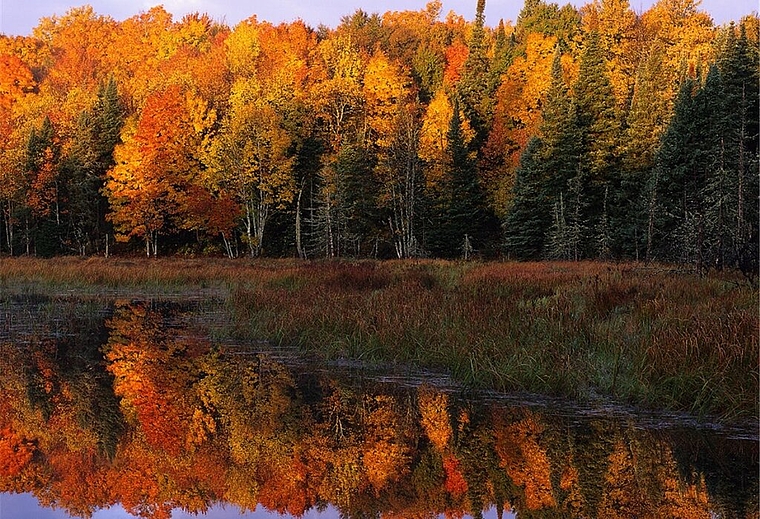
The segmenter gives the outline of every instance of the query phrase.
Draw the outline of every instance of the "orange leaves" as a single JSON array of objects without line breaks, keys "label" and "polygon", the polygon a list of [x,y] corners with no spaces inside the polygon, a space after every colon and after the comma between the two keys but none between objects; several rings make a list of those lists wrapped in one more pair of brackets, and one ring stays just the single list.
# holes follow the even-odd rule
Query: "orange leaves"
[{"label": "orange leaves", "polygon": [[14,103],[24,95],[33,91],[36,86],[31,70],[23,61],[14,55],[4,54],[0,54],[0,110],[9,110]]},{"label": "orange leaves", "polygon": [[445,55],[446,61],[446,66],[443,77],[444,85],[449,88],[454,87],[459,81],[465,63],[469,53],[468,47],[460,41],[456,41],[446,49]]},{"label": "orange leaves", "polygon": [[[671,74],[670,80],[675,81],[686,65],[690,76],[695,77],[697,69],[708,70],[704,65],[710,61],[715,51],[713,43],[716,34],[716,30],[709,15],[705,12],[699,10],[699,0],[660,0],[642,15],[642,23],[650,38],[653,43],[658,41],[664,43],[666,51],[665,67]],[[676,89],[670,88],[671,93]]]},{"label": "orange leaves", "polygon": [[[419,145],[419,157],[427,163],[426,174],[426,180],[429,186],[440,185],[444,178],[447,166],[450,160],[448,135],[454,111],[452,103],[445,89],[441,88],[436,92],[434,97],[428,105],[423,121]],[[460,125],[464,144],[469,144],[474,137],[474,132],[467,118],[460,115]]]},{"label": "orange leaves", "polygon": [[365,425],[369,433],[364,445],[362,456],[362,462],[366,471],[367,478],[377,494],[386,487],[388,483],[400,480],[408,470],[410,459],[410,450],[405,443],[401,427],[401,421],[396,409],[397,404],[393,398],[388,396],[377,396],[369,403],[374,407],[366,418]]},{"label": "orange leaves", "polygon": [[200,167],[198,155],[203,137],[215,116],[204,103],[176,84],[150,95],[137,124],[128,125],[123,133],[124,144],[116,148],[116,165],[109,173],[105,189],[112,207],[111,219],[124,240],[131,236],[144,237],[149,251],[156,254],[157,234],[171,223],[183,228],[182,217],[191,218],[195,215],[186,211],[188,191],[198,175]]},{"label": "orange leaves", "polygon": [[496,118],[503,119],[502,125],[506,127],[510,142],[514,142],[518,150],[522,150],[531,136],[535,135],[541,122],[541,109],[551,81],[551,69],[557,41],[555,37],[532,32],[527,39],[525,57],[516,58],[505,74],[502,83],[497,92]]},{"label": "orange leaves", "polygon": [[450,422],[450,418],[448,408],[448,396],[444,393],[430,390],[420,390],[418,393],[418,405],[421,416],[421,424],[427,436],[438,452],[442,454],[449,448],[453,432]]},{"label": "orange leaves", "polygon": [[536,510],[553,507],[556,503],[552,488],[551,475],[551,465],[545,448],[539,444],[538,440],[543,430],[543,426],[535,415],[529,413],[523,420],[497,429],[497,437],[496,450],[499,456],[501,465],[515,484],[523,488],[525,495],[526,505],[529,510]]},{"label": "orange leaves", "polygon": [[58,191],[57,180],[58,172],[54,160],[53,152],[50,147],[46,147],[43,151],[39,168],[32,177],[27,203],[34,213],[40,216],[49,216],[53,210],[58,198]]},{"label": "orange leaves", "polygon": [[48,86],[59,95],[64,96],[70,89],[85,88],[93,92],[97,87],[98,83],[106,78],[107,73],[105,69],[107,65],[106,54],[116,27],[112,19],[96,15],[91,6],[70,9],[63,17],[44,18],[35,30],[35,34],[50,46],[52,56],[55,61],[44,84]]},{"label": "orange leaves", "polygon": [[190,355],[186,345],[165,336],[159,331],[157,320],[162,318],[159,314],[139,306],[126,306],[119,308],[109,324],[113,331],[107,353],[108,369],[115,377],[114,392],[122,398],[122,406],[127,416],[136,419],[149,445],[176,455],[184,448],[187,440],[189,444],[196,444],[204,431],[211,431],[212,427],[204,417],[198,416],[185,404],[186,398],[182,393],[187,387],[184,382],[191,374],[185,371],[179,358]]},{"label": "orange leaves", "polygon": [[8,427],[0,429],[0,478],[10,478],[18,476],[32,460],[36,447],[34,443],[20,436]]},{"label": "orange leaves", "polygon": [[443,465],[446,477],[444,486],[446,490],[455,497],[462,497],[467,493],[468,485],[461,471],[459,460],[453,455],[449,454],[444,457],[443,461]]},{"label": "orange leaves", "polygon": [[382,148],[387,148],[391,146],[401,105],[408,98],[410,79],[403,75],[398,65],[391,63],[383,53],[378,50],[368,62],[365,72],[365,78],[363,84],[363,94],[368,125],[373,133],[373,139],[376,145]]}]

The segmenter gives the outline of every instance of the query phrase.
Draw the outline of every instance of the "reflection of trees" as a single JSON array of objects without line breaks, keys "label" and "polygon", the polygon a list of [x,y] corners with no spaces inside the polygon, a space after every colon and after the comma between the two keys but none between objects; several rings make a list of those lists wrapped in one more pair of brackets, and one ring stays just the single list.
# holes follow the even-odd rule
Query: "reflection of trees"
[{"label": "reflection of trees", "polygon": [[167,518],[174,507],[200,513],[216,501],[227,501],[245,510],[262,505],[271,510],[296,515],[332,503],[346,517],[418,517],[479,515],[490,507],[516,510],[520,518],[575,517],[709,517],[712,511],[724,517],[745,517],[757,504],[757,445],[747,441],[737,453],[725,444],[704,443],[696,433],[682,437],[666,432],[652,432],[597,418],[575,423],[539,411],[479,405],[430,388],[409,392],[387,388],[362,390],[335,377],[295,372],[266,356],[227,352],[194,337],[194,332],[176,327],[177,305],[117,303],[108,321],[97,320],[96,332],[62,333],[64,339],[31,341],[23,348],[3,342],[0,352],[0,491],[32,491],[44,502],[83,516],[118,502],[138,517]]}]

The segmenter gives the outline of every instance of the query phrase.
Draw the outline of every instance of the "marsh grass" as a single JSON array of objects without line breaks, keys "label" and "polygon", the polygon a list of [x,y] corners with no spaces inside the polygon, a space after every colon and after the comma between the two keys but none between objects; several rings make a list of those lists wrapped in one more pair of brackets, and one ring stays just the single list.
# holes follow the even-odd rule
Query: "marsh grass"
[{"label": "marsh grass", "polygon": [[157,260],[64,258],[46,261],[28,259],[0,260],[0,291],[69,291],[87,294],[132,291],[187,296],[210,291],[225,298],[236,340],[267,340],[279,345],[296,346],[328,359],[347,358],[368,362],[413,365],[444,370],[473,387],[539,392],[585,400],[600,398],[734,419],[758,416],[758,291],[730,274],[701,277],[662,266],[596,263],[461,263],[434,261],[404,262],[323,262],[168,259]]}]

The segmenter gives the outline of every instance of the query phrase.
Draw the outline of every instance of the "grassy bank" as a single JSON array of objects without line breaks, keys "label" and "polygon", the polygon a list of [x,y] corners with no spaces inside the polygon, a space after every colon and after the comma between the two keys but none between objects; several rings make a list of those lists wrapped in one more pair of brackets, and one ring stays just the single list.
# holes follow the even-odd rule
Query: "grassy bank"
[{"label": "grassy bank", "polygon": [[226,298],[236,326],[232,333],[241,339],[267,339],[280,344],[295,345],[328,358],[353,358],[373,362],[406,363],[449,371],[455,378],[477,387],[529,391],[587,399],[601,396],[652,407],[684,410],[697,414],[718,414],[728,419],[758,416],[758,290],[729,275],[701,277],[663,267],[593,263],[488,263],[404,262],[308,263],[277,261],[74,259],[44,261],[27,259],[0,260],[0,291],[65,290],[93,294],[113,290],[189,295],[200,290],[212,290]]}]

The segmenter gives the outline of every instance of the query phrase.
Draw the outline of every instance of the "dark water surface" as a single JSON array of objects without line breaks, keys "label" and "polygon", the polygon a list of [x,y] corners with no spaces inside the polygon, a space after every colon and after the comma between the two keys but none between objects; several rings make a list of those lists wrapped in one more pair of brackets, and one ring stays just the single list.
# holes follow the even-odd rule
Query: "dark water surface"
[{"label": "dark water surface", "polygon": [[620,406],[582,406],[527,395],[475,394],[454,385],[445,376],[401,369],[368,369],[350,362],[325,365],[286,350],[236,341],[222,302],[209,299],[179,302],[124,299],[110,302],[26,297],[0,301],[0,519],[78,517],[112,518],[133,517],[268,517],[278,514],[308,517],[484,517],[489,518],[620,517],[745,518],[758,516],[758,428],[702,423],[686,416],[639,412]]}]

